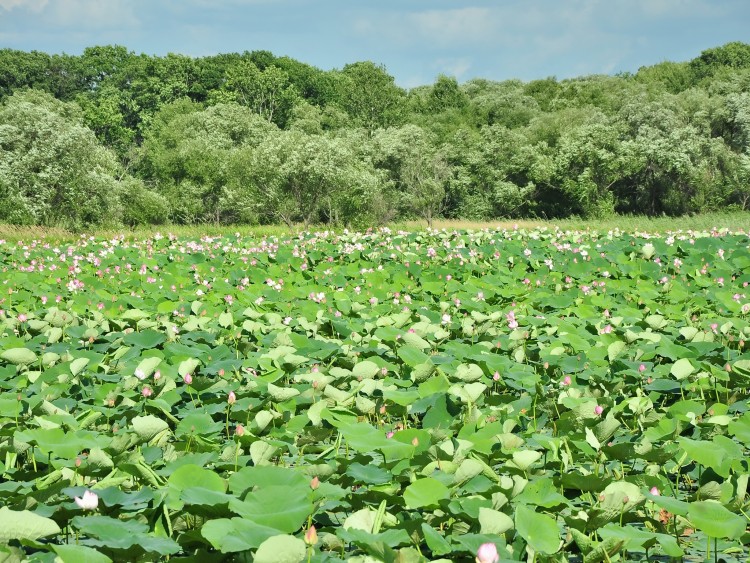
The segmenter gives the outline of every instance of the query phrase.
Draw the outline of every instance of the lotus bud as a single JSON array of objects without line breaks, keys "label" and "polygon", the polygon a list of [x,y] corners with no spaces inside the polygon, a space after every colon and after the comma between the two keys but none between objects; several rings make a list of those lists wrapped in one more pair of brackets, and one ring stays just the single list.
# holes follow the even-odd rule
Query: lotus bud
[{"label": "lotus bud", "polygon": [[317,532],[315,526],[311,525],[309,529],[306,532],[304,538],[305,543],[309,546],[312,546],[316,544],[318,540]]},{"label": "lotus bud", "polygon": [[497,563],[499,560],[499,556],[496,545],[493,543],[483,543],[478,549],[476,559],[476,563]]}]

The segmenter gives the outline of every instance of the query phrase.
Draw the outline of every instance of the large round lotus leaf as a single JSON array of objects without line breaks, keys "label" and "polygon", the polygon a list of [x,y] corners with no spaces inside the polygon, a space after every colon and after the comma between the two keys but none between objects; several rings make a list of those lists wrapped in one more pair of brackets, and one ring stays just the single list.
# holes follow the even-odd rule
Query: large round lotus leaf
[{"label": "large round lotus leaf", "polygon": [[30,349],[22,347],[12,348],[0,353],[0,358],[16,365],[24,365],[33,364],[37,359],[37,355]]},{"label": "large round lotus leaf", "polygon": [[306,555],[306,544],[301,539],[288,535],[277,535],[266,539],[260,546],[257,551],[253,560],[256,563],[298,563],[304,559]]},{"label": "large round lotus leaf", "polygon": [[697,501],[690,504],[687,515],[688,520],[697,528],[703,531],[706,535],[716,538],[727,538],[738,539],[744,534],[747,524],[746,519],[728,510],[721,504],[715,501]]},{"label": "large round lotus leaf", "polygon": [[549,554],[557,552],[561,545],[560,531],[556,522],[553,518],[547,515],[536,512],[532,509],[524,505],[520,505],[516,507],[515,518],[515,526],[518,533],[534,550],[542,553]]},{"label": "large round lotus leaf", "polygon": [[7,506],[0,508],[0,543],[7,543],[12,540],[35,540],[60,533],[61,529],[54,520],[40,516],[27,510],[19,511],[10,510]]},{"label": "large round lotus leaf", "polygon": [[441,482],[433,478],[423,478],[416,481],[408,486],[405,490],[403,496],[408,508],[418,508],[436,506],[442,500],[447,499],[450,495],[450,490]]}]

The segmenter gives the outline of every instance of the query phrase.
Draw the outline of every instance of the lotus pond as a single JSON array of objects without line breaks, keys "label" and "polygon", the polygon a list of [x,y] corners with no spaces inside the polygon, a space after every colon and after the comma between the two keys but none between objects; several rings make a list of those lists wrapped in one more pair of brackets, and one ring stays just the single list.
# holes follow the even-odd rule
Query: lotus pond
[{"label": "lotus pond", "polygon": [[746,561],[750,553],[748,482],[750,355],[750,238],[722,231],[645,234],[539,230],[319,233],[280,238],[154,236],[144,240],[82,238],[72,245],[33,241],[0,243],[0,558],[4,561],[148,561],[161,560],[286,562],[367,561],[474,561],[482,544],[495,544],[501,561]]}]

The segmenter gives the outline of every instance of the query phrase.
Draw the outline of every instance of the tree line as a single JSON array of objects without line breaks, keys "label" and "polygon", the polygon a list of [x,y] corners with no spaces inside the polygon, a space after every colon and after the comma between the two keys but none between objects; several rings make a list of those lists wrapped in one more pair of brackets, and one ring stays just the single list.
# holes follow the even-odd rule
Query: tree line
[{"label": "tree line", "polygon": [[665,62],[630,73],[528,81],[472,79],[460,85],[454,77],[439,75],[433,84],[404,91],[382,66],[364,61],[327,71],[265,51],[203,57],[138,55],[120,46],[90,47],[78,56],[0,49],[0,222],[78,227],[90,224],[298,223],[373,226],[404,217],[490,219],[501,217],[601,217],[617,213],[672,215],[729,208],[750,209],[750,45],[736,42],[706,50],[689,62]]}]

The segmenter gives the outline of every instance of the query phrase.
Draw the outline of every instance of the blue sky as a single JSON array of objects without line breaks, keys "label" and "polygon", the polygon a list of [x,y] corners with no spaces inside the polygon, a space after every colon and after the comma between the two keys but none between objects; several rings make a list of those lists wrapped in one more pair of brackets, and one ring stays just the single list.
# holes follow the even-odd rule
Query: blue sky
[{"label": "blue sky", "polygon": [[500,80],[515,78],[526,80],[555,76],[559,79],[590,74],[630,71],[665,60],[682,61],[695,57],[704,49],[734,41],[750,42],[750,0],[161,0],[0,0],[0,47],[79,55],[86,46],[120,44],[135,52],[161,55],[171,52],[196,56],[267,49],[277,55],[285,55],[327,70],[365,59],[384,64],[403,88],[432,83],[439,73],[456,76],[461,82],[476,77]]}]

